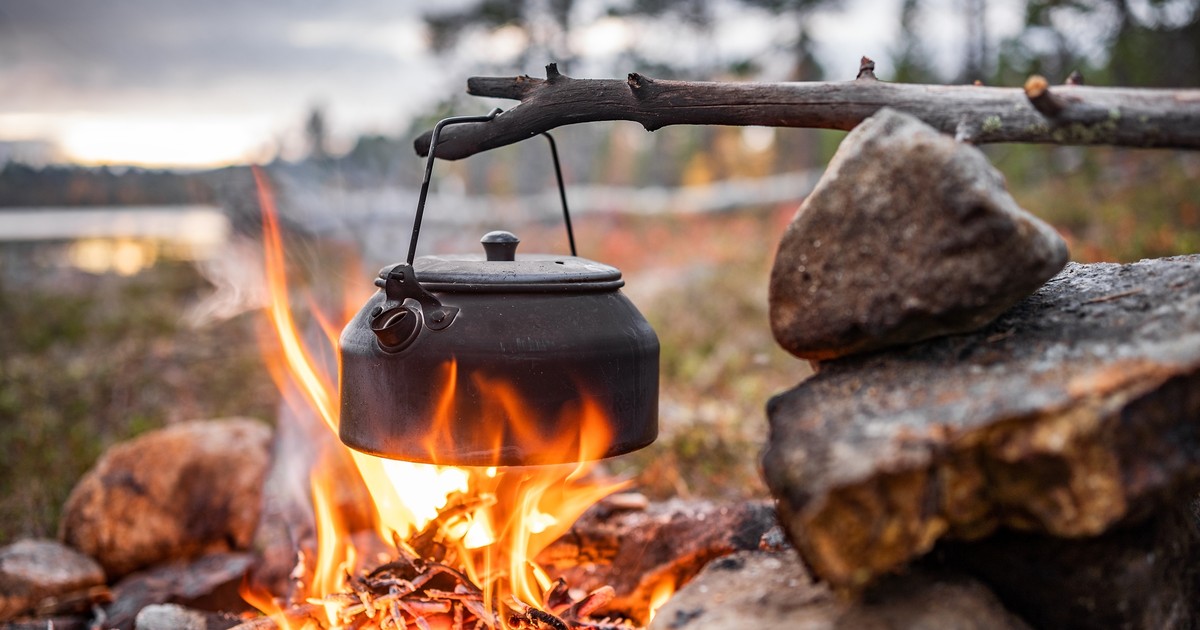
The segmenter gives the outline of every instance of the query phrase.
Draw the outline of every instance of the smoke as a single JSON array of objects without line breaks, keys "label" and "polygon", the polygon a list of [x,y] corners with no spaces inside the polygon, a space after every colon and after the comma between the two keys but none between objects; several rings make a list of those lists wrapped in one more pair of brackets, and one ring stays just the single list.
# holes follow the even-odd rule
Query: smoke
[{"label": "smoke", "polygon": [[270,302],[263,267],[263,255],[261,245],[245,236],[236,236],[227,241],[211,256],[195,263],[197,270],[214,287],[213,291],[185,312],[184,321],[189,325],[198,328],[232,318],[243,313],[265,307]]}]

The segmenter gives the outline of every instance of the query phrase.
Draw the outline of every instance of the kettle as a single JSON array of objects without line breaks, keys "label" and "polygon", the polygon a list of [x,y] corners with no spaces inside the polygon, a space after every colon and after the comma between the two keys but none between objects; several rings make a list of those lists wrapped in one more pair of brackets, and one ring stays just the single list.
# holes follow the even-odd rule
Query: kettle
[{"label": "kettle", "polygon": [[495,231],[482,236],[482,253],[414,258],[439,134],[447,124],[490,121],[501,112],[497,109],[487,115],[446,118],[434,127],[406,262],[386,266],[374,282],[379,289],[344,328],[339,341],[340,439],[351,448],[385,458],[455,466],[515,466],[568,463],[623,454],[643,447],[656,440],[660,342],[650,325],[620,289],[625,284],[618,268],[577,256],[556,145],[547,133],[558,180],[571,255],[516,253],[520,240],[511,232]]}]

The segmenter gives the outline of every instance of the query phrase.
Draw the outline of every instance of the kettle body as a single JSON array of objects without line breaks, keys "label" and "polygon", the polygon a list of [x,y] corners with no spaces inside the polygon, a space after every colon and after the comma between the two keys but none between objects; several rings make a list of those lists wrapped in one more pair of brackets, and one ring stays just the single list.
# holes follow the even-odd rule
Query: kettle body
[{"label": "kettle body", "polygon": [[576,256],[514,255],[508,260],[484,260],[479,256],[422,257],[413,264],[384,268],[377,283],[381,286],[343,330],[340,340],[340,439],[351,448],[382,457],[456,466],[508,466],[554,464],[601,458],[637,450],[654,441],[658,430],[659,341],[650,325],[620,289],[623,284],[617,269]]}]

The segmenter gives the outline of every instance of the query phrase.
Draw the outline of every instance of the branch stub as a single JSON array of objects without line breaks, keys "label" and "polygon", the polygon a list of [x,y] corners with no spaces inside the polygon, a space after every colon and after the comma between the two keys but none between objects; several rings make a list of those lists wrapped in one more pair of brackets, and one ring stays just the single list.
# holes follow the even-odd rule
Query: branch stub
[{"label": "branch stub", "polygon": [[1049,118],[1057,118],[1066,108],[1066,104],[1051,92],[1048,81],[1042,75],[1031,75],[1024,84],[1024,91],[1029,101],[1040,113]]},{"label": "branch stub", "polygon": [[875,67],[875,62],[866,56],[863,56],[860,61],[860,67],[856,79],[866,79],[873,80],[878,79],[874,73]]}]

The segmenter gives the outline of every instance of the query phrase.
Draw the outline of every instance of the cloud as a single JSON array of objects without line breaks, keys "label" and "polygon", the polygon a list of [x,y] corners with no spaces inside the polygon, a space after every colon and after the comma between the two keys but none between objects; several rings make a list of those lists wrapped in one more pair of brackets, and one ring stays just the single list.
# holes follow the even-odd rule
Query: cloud
[{"label": "cloud", "polygon": [[[422,37],[418,15],[411,3],[362,0],[355,2],[237,2],[233,0],[186,1],[174,0],[121,0],[105,2],[86,0],[10,0],[0,3],[0,81],[16,88],[0,106],[10,110],[50,107],[87,107],[87,98],[98,97],[101,103],[116,93],[185,90],[194,92],[248,79],[280,84],[334,71],[347,79],[368,79],[394,70],[406,60],[397,57],[397,51],[416,57],[424,47],[419,41],[388,48],[379,38],[388,32],[417,41]],[[304,40],[296,35],[323,31],[344,36]],[[357,40],[350,35],[357,32],[365,35]]]},{"label": "cloud", "polygon": [[432,103],[462,84],[449,81],[425,47],[421,0],[255,0],[251,2],[236,0],[0,0],[0,85],[5,87],[0,103],[0,139],[43,137],[71,147],[71,134],[83,128],[129,129],[141,120],[156,121],[223,118],[227,127],[248,129],[255,137],[244,143],[269,143],[282,136],[295,136],[308,107],[325,106],[335,134],[347,138],[361,132],[398,131],[406,116]]}]

